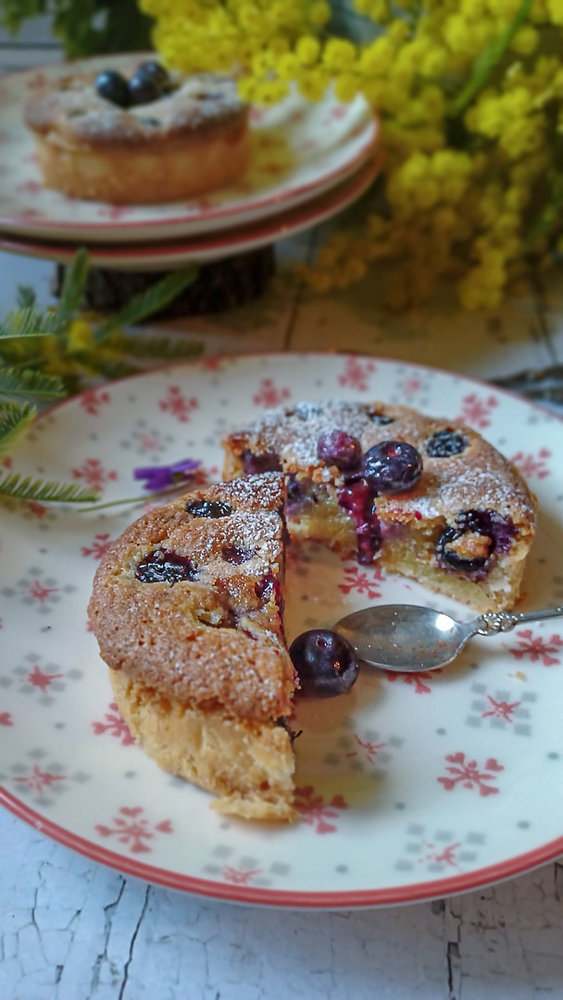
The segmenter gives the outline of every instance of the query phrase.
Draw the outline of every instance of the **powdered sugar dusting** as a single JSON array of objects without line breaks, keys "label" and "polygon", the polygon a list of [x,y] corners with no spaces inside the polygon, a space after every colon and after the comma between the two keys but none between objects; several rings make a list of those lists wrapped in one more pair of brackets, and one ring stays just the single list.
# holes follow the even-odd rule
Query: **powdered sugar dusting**
[{"label": "powdered sugar dusting", "polygon": [[[363,403],[340,400],[326,400],[314,402],[304,401],[295,406],[277,408],[266,411],[244,431],[233,435],[234,439],[244,438],[246,447],[259,454],[266,451],[277,452],[284,471],[313,475],[317,481],[332,481],[338,486],[344,478],[333,466],[330,470],[317,457],[317,443],[320,436],[333,429],[342,430],[359,439],[363,453],[379,442],[398,439],[409,441],[423,457],[423,476],[416,487],[393,498],[379,497],[375,502],[384,509],[399,504],[404,511],[417,511],[425,517],[445,516],[449,521],[461,509],[475,506],[506,510],[512,517],[534,520],[534,502],[520,474],[505,457],[471,428],[449,420],[429,417],[407,407],[389,405],[379,402]],[[467,445],[461,453],[445,457],[433,457],[427,453],[426,442],[436,431],[455,430],[464,436]]]},{"label": "powdered sugar dusting", "polygon": [[241,117],[246,113],[246,107],[238,96],[235,83],[230,77],[220,74],[202,74],[184,78],[171,76],[176,88],[171,93],[153,101],[123,109],[99,96],[95,89],[95,75],[67,75],[40,95],[32,97],[26,109],[26,120],[30,127],[42,133],[53,129],[96,144],[115,142],[128,144],[141,141],[154,140],[171,134],[201,131]]}]

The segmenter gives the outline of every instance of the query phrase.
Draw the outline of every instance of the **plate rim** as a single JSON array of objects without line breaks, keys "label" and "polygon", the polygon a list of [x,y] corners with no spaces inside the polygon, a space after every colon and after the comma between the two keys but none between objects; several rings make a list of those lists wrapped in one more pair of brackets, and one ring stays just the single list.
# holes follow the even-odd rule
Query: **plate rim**
[{"label": "plate rim", "polygon": [[421,903],[486,887],[500,881],[519,876],[556,859],[563,854],[563,835],[539,847],[469,873],[407,885],[382,889],[314,891],[278,890],[220,882],[172,872],[168,869],[149,865],[112,851],[67,830],[28,807],[0,785],[0,804],[40,833],[47,835],[53,840],[114,871],[141,879],[155,885],[225,902],[235,902],[279,908],[314,909],[356,909]]},{"label": "plate rim", "polygon": [[[185,236],[205,231],[198,229],[198,224],[211,221],[214,229],[220,228],[223,221],[230,227],[235,216],[249,213],[254,217],[257,212],[259,217],[275,215],[291,206],[296,206],[312,197],[317,189],[320,196],[355,172],[377,147],[381,130],[379,116],[370,108],[370,117],[366,124],[368,134],[365,141],[355,155],[344,164],[324,174],[322,179],[291,188],[282,196],[276,194],[257,198],[253,205],[225,206],[207,210],[195,219],[180,215],[165,219],[118,221],[112,225],[107,222],[75,222],[22,219],[21,215],[15,216],[0,215],[0,227],[11,232],[40,235],[48,231],[63,233],[75,232],[74,241],[80,241],[82,231],[89,233],[92,239],[99,240],[101,231],[108,232],[107,239],[111,240],[113,233],[116,244],[121,242],[119,231],[126,231],[133,234],[141,230],[174,229],[184,229]],[[17,77],[31,76],[37,72],[64,73],[67,63],[47,64],[8,73],[2,78],[3,83]],[[133,52],[132,53],[110,54],[106,57],[95,56],[77,60],[74,68],[90,63],[114,61],[117,65],[120,60],[141,58],[149,53]]]},{"label": "plate rim", "polygon": [[[144,863],[128,856],[108,849],[44,817],[0,784],[0,804],[14,815],[51,839],[114,871],[141,879],[151,884],[220,901],[288,909],[356,909],[421,903],[479,889],[524,874],[553,861],[563,854],[563,834],[527,851],[517,853],[508,858],[461,874],[409,884],[379,888],[317,891],[281,890],[204,879]],[[145,371],[119,377],[103,384],[112,386],[178,370],[205,367],[208,361],[232,363],[280,358],[297,360],[304,357],[326,360],[332,358],[362,360],[385,365],[402,365],[451,377],[482,387],[491,388],[491,383],[484,378],[457,372],[416,361],[403,360],[358,352],[340,351],[278,350],[271,351],[248,350],[167,362]],[[514,391],[493,385],[495,393],[516,401],[563,424],[563,416],[533,400],[529,400]],[[66,405],[74,404],[90,390],[86,389],[43,410],[37,419],[43,419]]]},{"label": "plate rim", "polygon": [[[357,171],[346,178],[338,185],[312,199],[275,216],[266,217],[243,227],[212,231],[197,237],[179,237],[173,242],[118,244],[85,244],[94,267],[122,269],[139,263],[146,267],[157,262],[173,267],[185,262],[212,261],[224,256],[250,252],[322,223],[350,206],[366,192],[381,171],[381,158],[375,157],[361,164]],[[62,243],[58,241],[39,242],[35,237],[28,238],[0,234],[0,250],[19,255],[26,255],[40,259],[64,262],[73,258],[77,246],[69,241]]]}]

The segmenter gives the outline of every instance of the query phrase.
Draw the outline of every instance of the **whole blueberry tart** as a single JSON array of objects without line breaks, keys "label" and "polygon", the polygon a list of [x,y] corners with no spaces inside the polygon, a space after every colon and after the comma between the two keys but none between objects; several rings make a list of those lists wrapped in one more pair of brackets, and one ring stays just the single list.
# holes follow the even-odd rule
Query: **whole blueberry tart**
[{"label": "whole blueberry tart", "polygon": [[285,527],[283,513],[285,499],[284,476],[273,473],[240,479],[193,492],[145,514],[122,533],[105,554],[96,573],[88,613],[103,658],[108,665],[116,702],[132,734],[163,769],[188,779],[215,794],[214,809],[246,818],[294,820],[292,737],[288,722],[297,678],[285,644],[282,614]]},{"label": "whole blueberry tart", "polygon": [[536,502],[518,470],[503,455],[471,428],[448,420],[431,418],[404,406],[331,400],[310,402],[269,410],[248,426],[228,434],[223,441],[225,450],[224,479],[278,469],[287,475],[287,525],[293,540],[312,540],[345,551],[355,552],[359,563],[369,564],[376,560],[388,570],[401,573],[480,612],[511,608],[519,596],[526,559],[534,537]]},{"label": "whole blueberry tart", "polygon": [[129,77],[111,68],[96,74],[66,74],[31,97],[23,115],[36,140],[37,154],[45,185],[73,197],[122,204],[160,203],[200,195],[230,183],[240,176],[248,164],[250,149],[247,105],[238,98],[235,81],[227,75],[206,73],[184,76],[169,72],[156,61],[148,60],[139,63]]}]

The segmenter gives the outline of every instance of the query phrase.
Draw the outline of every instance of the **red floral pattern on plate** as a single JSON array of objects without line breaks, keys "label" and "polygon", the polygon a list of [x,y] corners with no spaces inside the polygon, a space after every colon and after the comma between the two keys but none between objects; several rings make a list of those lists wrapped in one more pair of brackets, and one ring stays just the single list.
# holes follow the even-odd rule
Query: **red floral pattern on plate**
[{"label": "red floral pattern on plate", "polygon": [[372,361],[367,361],[356,356],[349,356],[346,361],[344,370],[338,378],[339,385],[346,388],[362,392],[367,390],[370,385],[370,377],[376,370],[376,364]]},{"label": "red floral pattern on plate", "polygon": [[144,811],[143,807],[122,807],[112,821],[114,825],[97,824],[96,829],[101,836],[105,838],[115,837],[121,843],[125,845],[131,853],[150,853],[153,849],[152,842],[158,834],[171,834],[173,830],[170,820],[164,820],[156,824],[152,824],[142,815]]},{"label": "red floral pattern on plate", "polygon": [[159,400],[159,408],[162,412],[166,412],[175,417],[179,422],[184,423],[188,422],[192,413],[199,407],[199,402],[196,396],[186,397],[179,386],[174,385],[168,387],[167,393],[163,399]]},{"label": "red floral pattern on plate", "polygon": [[382,749],[388,745],[384,742],[376,744],[368,740],[362,740],[355,732],[354,739],[357,749],[347,752],[346,757],[351,758],[360,758],[366,761],[370,764],[374,763],[378,753]]},{"label": "red floral pattern on plate", "polygon": [[278,406],[290,398],[291,394],[290,389],[286,387],[278,387],[272,378],[265,378],[261,380],[258,392],[252,396],[252,401],[255,405],[270,408]]},{"label": "red floral pattern on plate", "polygon": [[432,688],[425,682],[433,679],[438,674],[442,673],[441,668],[431,671],[419,671],[406,673],[402,673],[391,671],[384,671],[386,679],[391,682],[395,682],[399,681],[404,684],[413,686],[416,694],[431,694]]},{"label": "red floral pattern on plate", "polygon": [[337,584],[340,590],[347,595],[353,592],[364,595],[371,600],[381,596],[381,590],[378,585],[384,578],[382,571],[378,566],[367,569],[361,568],[357,565],[353,565],[344,569],[345,577],[345,582]]},{"label": "red floral pattern on plate", "polygon": [[551,450],[541,447],[536,454],[526,453],[519,451],[513,456],[511,460],[520,470],[524,477],[528,479],[534,477],[540,479],[544,478],[550,474],[550,470],[547,462],[552,456]]},{"label": "red floral pattern on plate", "polygon": [[338,810],[344,810],[349,807],[341,794],[334,795],[326,804],[322,795],[315,793],[313,786],[308,785],[295,789],[295,805],[304,822],[313,826],[317,834],[327,834],[336,832],[337,826],[329,820],[338,819]]},{"label": "red floral pattern on plate", "polygon": [[558,634],[553,634],[547,640],[541,636],[534,637],[532,629],[523,629],[515,633],[519,643],[520,649],[512,648],[508,649],[511,655],[520,660],[527,658],[534,662],[540,661],[544,666],[551,666],[560,663],[563,650],[563,638]]},{"label": "red floral pattern on plate", "polygon": [[255,877],[262,872],[260,868],[252,869],[241,869],[226,865],[222,870],[222,876],[225,881],[238,885],[249,885]]},{"label": "red floral pattern on plate", "polygon": [[32,671],[27,675],[27,680],[31,686],[38,688],[44,693],[49,688],[53,681],[62,677],[63,673],[48,673],[44,671],[36,664],[35,664]]},{"label": "red floral pattern on plate", "polygon": [[99,490],[109,482],[117,480],[119,474],[114,470],[109,470],[104,467],[99,459],[86,458],[81,467],[72,469],[72,474],[75,479],[80,479],[84,480],[85,484],[95,490]]},{"label": "red floral pattern on plate", "polygon": [[82,556],[87,557],[92,556],[95,560],[100,560],[107,551],[111,544],[111,536],[107,533],[102,533],[100,534],[96,534],[92,542],[87,546],[81,546],[81,552]]},{"label": "red floral pattern on plate", "polygon": [[42,771],[36,763],[30,773],[14,777],[14,782],[23,785],[28,789],[36,793],[42,793],[46,788],[50,788],[54,784],[67,780],[67,776],[53,773],[48,771]]},{"label": "red floral pattern on plate", "polygon": [[451,777],[438,777],[438,781],[446,791],[451,791],[458,785],[467,789],[477,789],[480,796],[485,797],[499,792],[499,788],[490,784],[491,781],[495,781],[498,773],[504,770],[503,766],[498,763],[495,758],[487,758],[482,770],[478,765],[476,760],[466,760],[466,755],[462,752],[446,755],[448,764],[445,769]]},{"label": "red floral pattern on plate", "polygon": [[78,397],[79,404],[91,415],[96,416],[101,412],[102,407],[110,403],[110,393],[104,389],[93,388],[88,390]]},{"label": "red floral pattern on plate", "polygon": [[464,422],[480,430],[482,430],[490,425],[492,412],[498,404],[498,398],[490,393],[486,398],[482,398],[476,393],[472,393],[462,399],[462,409],[456,419],[461,422]]},{"label": "red floral pattern on plate", "polygon": [[490,708],[481,714],[483,718],[490,717],[498,718],[510,723],[514,723],[513,715],[516,709],[521,705],[520,701],[509,703],[503,700],[497,700],[487,694],[487,699],[490,704]]},{"label": "red floral pattern on plate", "polygon": [[93,732],[97,735],[106,734],[118,739],[122,746],[126,746],[134,744],[134,740],[125,721],[120,714],[116,703],[112,702],[104,716],[104,721],[93,721],[92,726]]}]

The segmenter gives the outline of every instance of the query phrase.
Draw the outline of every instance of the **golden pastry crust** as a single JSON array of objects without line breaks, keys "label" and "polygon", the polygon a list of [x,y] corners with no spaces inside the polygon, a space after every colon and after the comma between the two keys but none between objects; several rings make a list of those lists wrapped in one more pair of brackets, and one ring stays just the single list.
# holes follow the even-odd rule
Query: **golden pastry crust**
[{"label": "golden pastry crust", "polygon": [[240,176],[248,164],[250,149],[247,106],[238,98],[234,80],[221,74],[199,74],[184,79],[176,78],[174,90],[156,100],[124,109],[96,94],[93,75],[67,75],[29,100],[24,115],[26,124],[34,133],[39,161],[45,185],[75,197],[124,204],[158,203],[195,196],[228,184]]},{"label": "golden pastry crust", "polygon": [[166,771],[191,781],[217,796],[211,803],[211,808],[219,812],[233,814],[245,819],[292,821],[296,819],[293,797],[294,758],[290,735],[282,725],[227,717],[219,713],[188,706],[178,699],[162,699],[152,690],[132,680],[125,672],[110,670],[110,679],[117,705],[131,733],[142,746],[144,751]]},{"label": "golden pastry crust", "polygon": [[[276,582],[283,572],[282,478],[275,475],[253,477],[196,491],[145,514],[123,532],[104,555],[95,576],[88,613],[104,659],[113,670],[121,671],[163,697],[174,697],[184,703],[238,718],[267,721],[290,713],[295,674],[283,642],[283,629]],[[178,582],[147,582],[139,577],[142,566],[156,554],[171,553],[187,561],[191,576]],[[188,509],[200,500],[222,504],[231,512],[219,517],[196,516]]]},{"label": "golden pastry crust", "polygon": [[[374,445],[389,440],[401,440],[413,445],[422,457],[423,473],[415,487],[392,495],[378,495],[372,498],[373,514],[381,532],[381,546],[374,556],[390,570],[401,572],[482,612],[512,607],[518,597],[527,555],[534,537],[536,501],[516,467],[470,427],[449,420],[432,418],[404,406],[331,400],[285,407],[268,411],[252,424],[225,436],[224,478],[240,475],[262,455],[264,467],[277,467],[290,475],[288,525],[293,538],[314,540],[352,552],[358,543],[354,521],[339,502],[339,492],[346,484],[348,475],[318,459],[317,442],[322,434],[333,429],[342,430],[359,440],[363,454]],[[448,529],[456,530],[461,513],[470,511],[487,512],[483,518],[496,520],[510,538],[497,545],[485,568],[478,571],[453,570],[438,553],[440,539]],[[464,444],[458,453],[435,455],[430,442],[443,434],[457,436]],[[466,542],[474,546],[486,536],[467,532]]]}]

